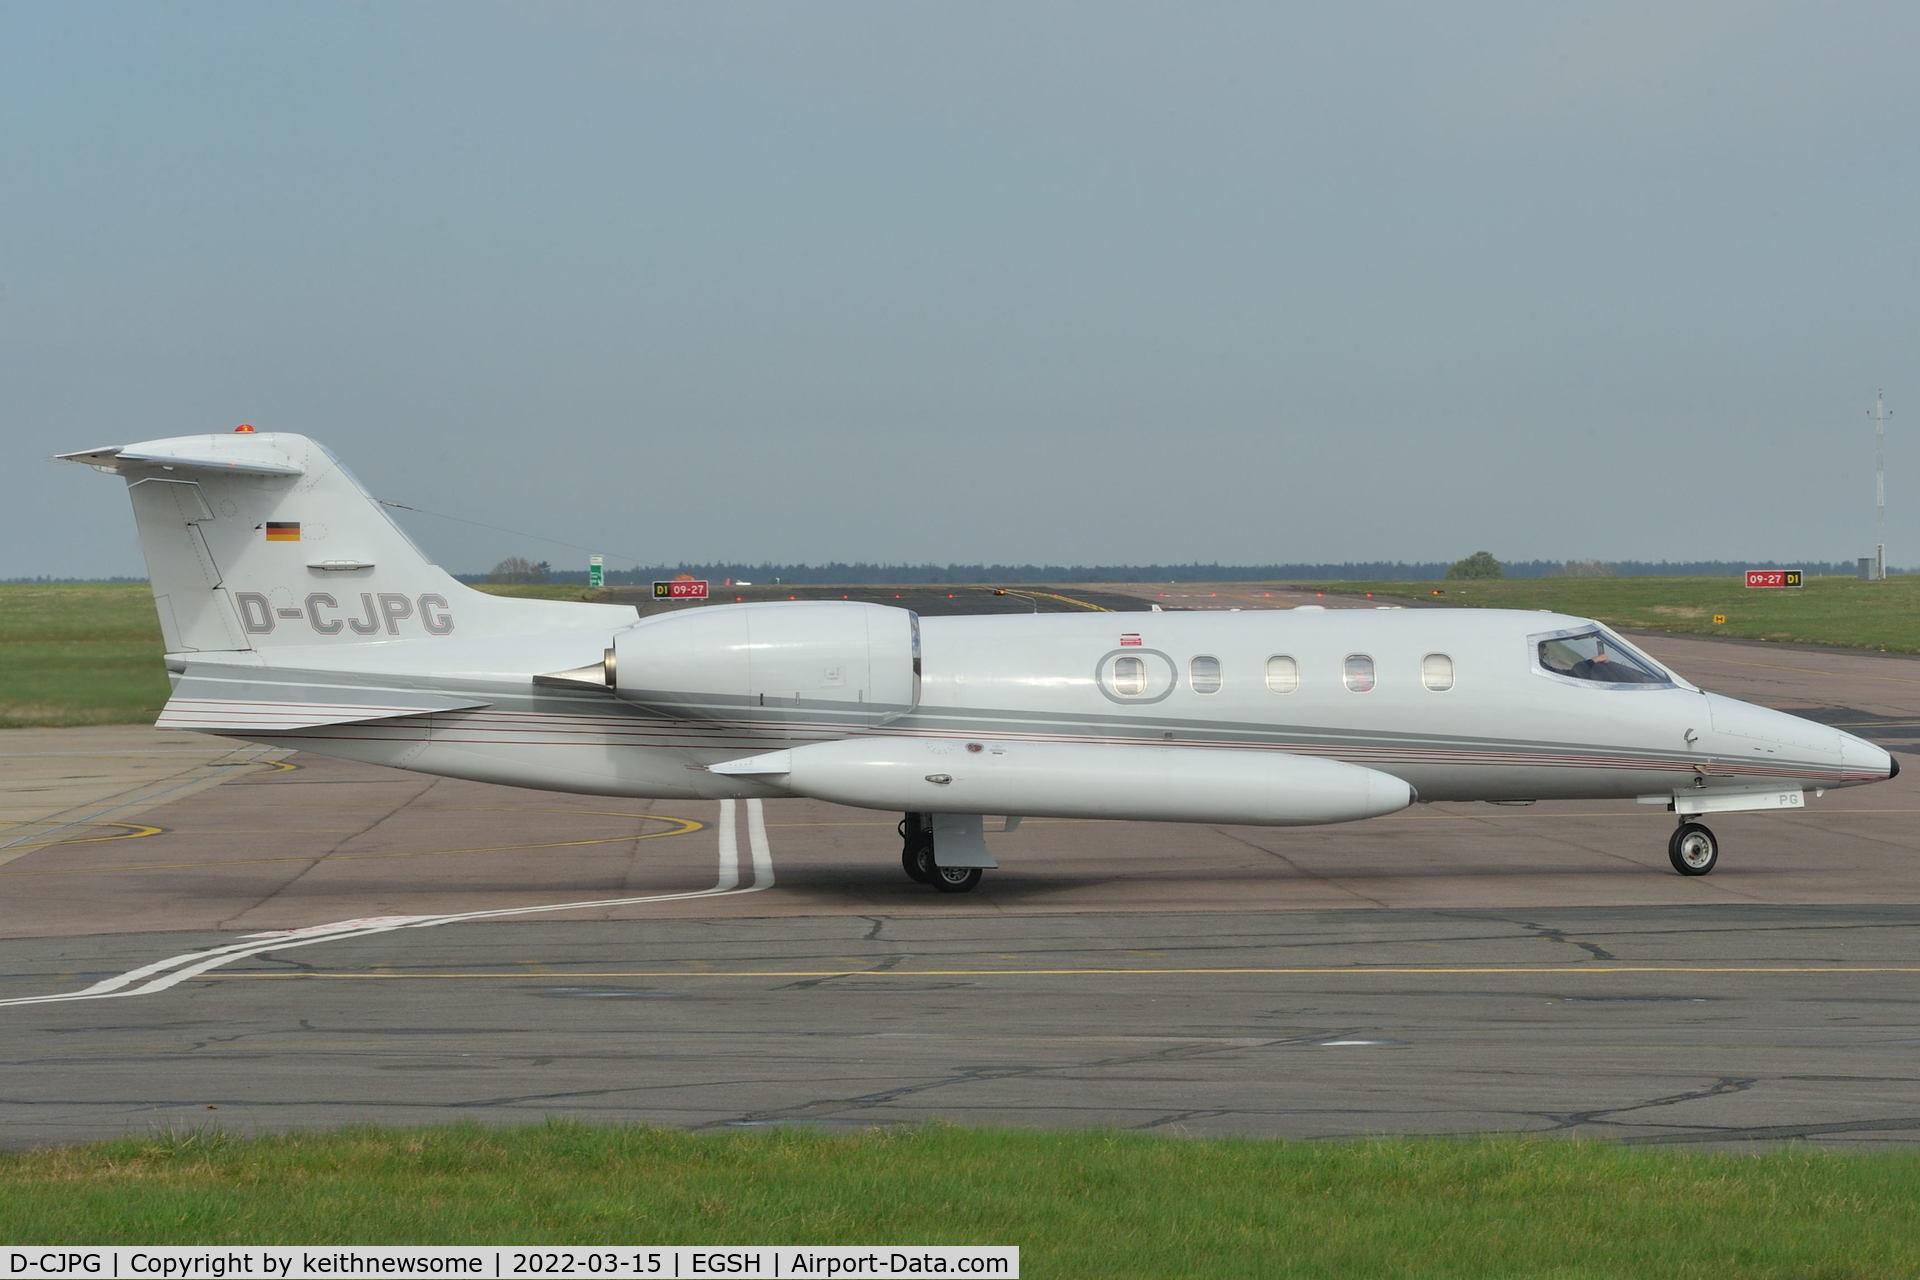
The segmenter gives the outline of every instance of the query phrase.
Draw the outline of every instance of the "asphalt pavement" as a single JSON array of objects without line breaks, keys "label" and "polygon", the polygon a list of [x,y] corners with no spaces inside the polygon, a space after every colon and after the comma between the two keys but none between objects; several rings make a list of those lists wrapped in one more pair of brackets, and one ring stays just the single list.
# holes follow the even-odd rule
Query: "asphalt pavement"
[{"label": "asphalt pavement", "polygon": [[[1553,1132],[1640,1142],[1906,1144],[1920,1131],[1920,863],[1911,768],[1893,783],[1832,793],[1797,812],[1720,817],[1721,867],[1697,880],[1666,868],[1667,816],[1629,802],[1426,806],[1364,824],[1291,830],[1036,820],[989,839],[1001,864],[971,896],[936,895],[900,874],[893,816],[811,802],[657,803],[524,792],[129,727],[0,735],[0,1060],[6,1068],[0,1144],[24,1146],[206,1124],[255,1131],[375,1120],[516,1122],[556,1114],[706,1128],[955,1121],[1331,1138],[1381,1133]],[[1645,646],[1703,685],[1847,727],[1910,757],[1920,722],[1920,661],[1883,655],[1654,637]]]}]

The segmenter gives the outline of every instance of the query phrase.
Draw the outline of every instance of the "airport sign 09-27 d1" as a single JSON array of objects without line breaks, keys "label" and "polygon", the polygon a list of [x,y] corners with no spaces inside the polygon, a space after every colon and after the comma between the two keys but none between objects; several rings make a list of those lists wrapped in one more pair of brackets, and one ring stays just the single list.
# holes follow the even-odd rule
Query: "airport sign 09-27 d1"
[{"label": "airport sign 09-27 d1", "polygon": [[1745,586],[1749,588],[1775,588],[1792,587],[1797,588],[1803,586],[1803,570],[1773,570],[1751,569],[1745,573]]},{"label": "airport sign 09-27 d1", "polygon": [[709,584],[708,580],[678,579],[670,581],[654,581],[653,586],[653,593],[656,599],[706,599],[709,594]]}]

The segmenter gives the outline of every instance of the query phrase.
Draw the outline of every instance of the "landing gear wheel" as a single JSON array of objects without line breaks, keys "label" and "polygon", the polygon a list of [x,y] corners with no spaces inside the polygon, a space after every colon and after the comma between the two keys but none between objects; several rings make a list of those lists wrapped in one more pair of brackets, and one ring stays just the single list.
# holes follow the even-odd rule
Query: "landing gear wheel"
[{"label": "landing gear wheel", "polygon": [[978,867],[936,867],[933,883],[940,893],[963,893],[972,891],[980,882],[982,875],[982,869]]},{"label": "landing gear wheel", "polygon": [[1684,876],[1702,876],[1712,871],[1717,863],[1718,842],[1711,830],[1702,824],[1687,822],[1680,825],[1670,838],[1669,847],[1670,861],[1675,871]]},{"label": "landing gear wheel", "polygon": [[902,864],[905,874],[916,883],[931,884],[941,893],[964,893],[973,890],[982,878],[982,867],[941,867],[937,861],[932,821],[929,815],[922,813],[906,813],[897,828],[903,843]]},{"label": "landing gear wheel", "polygon": [[933,850],[930,842],[924,842],[914,846],[910,846],[903,851],[902,858],[903,869],[908,877],[915,882],[924,884],[933,882],[938,869],[934,863]]},{"label": "landing gear wheel", "polygon": [[916,883],[932,883],[935,871],[932,833],[923,814],[906,814],[897,827],[903,842],[902,864],[905,874]]}]

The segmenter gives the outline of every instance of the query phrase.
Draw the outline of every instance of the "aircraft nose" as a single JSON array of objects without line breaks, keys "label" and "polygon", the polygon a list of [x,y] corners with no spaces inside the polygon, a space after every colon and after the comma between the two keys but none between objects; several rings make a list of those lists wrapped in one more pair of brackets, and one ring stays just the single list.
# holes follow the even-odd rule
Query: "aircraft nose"
[{"label": "aircraft nose", "polygon": [[1711,693],[1707,695],[1712,727],[1724,745],[1752,759],[1798,760],[1839,773],[1831,785],[1853,785],[1884,780],[1896,775],[1898,767],[1887,750],[1842,730],[1783,712],[1764,708]]},{"label": "aircraft nose", "polygon": [[1899,765],[1889,752],[1870,742],[1843,732],[1841,750],[1843,769],[1847,775],[1871,781],[1896,777],[1899,771]]},{"label": "aircraft nose", "polygon": [[1829,759],[1843,755],[1848,742],[1862,748],[1871,746],[1842,731],[1801,717],[1710,693],[1707,697],[1712,726],[1716,732],[1736,738],[1770,745],[1759,749],[1795,748],[1827,755]]}]

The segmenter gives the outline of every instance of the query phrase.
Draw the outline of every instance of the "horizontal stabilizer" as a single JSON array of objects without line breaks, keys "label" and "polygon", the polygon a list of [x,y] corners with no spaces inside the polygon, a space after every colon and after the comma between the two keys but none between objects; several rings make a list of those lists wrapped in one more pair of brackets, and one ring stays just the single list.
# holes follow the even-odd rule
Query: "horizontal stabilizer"
[{"label": "horizontal stabilizer", "polygon": [[485,701],[392,687],[323,683],[297,677],[279,677],[261,670],[189,665],[156,723],[156,727],[221,732],[285,730],[376,721],[487,706]]},{"label": "horizontal stabilizer", "polygon": [[158,443],[168,446],[162,451],[147,451],[141,446],[116,445],[56,455],[58,459],[78,462],[106,471],[123,474],[129,470],[193,471],[278,476],[300,476],[306,471],[281,455],[261,456],[262,446],[253,442],[253,437],[241,436],[242,444],[234,445],[228,436],[182,437]]}]

